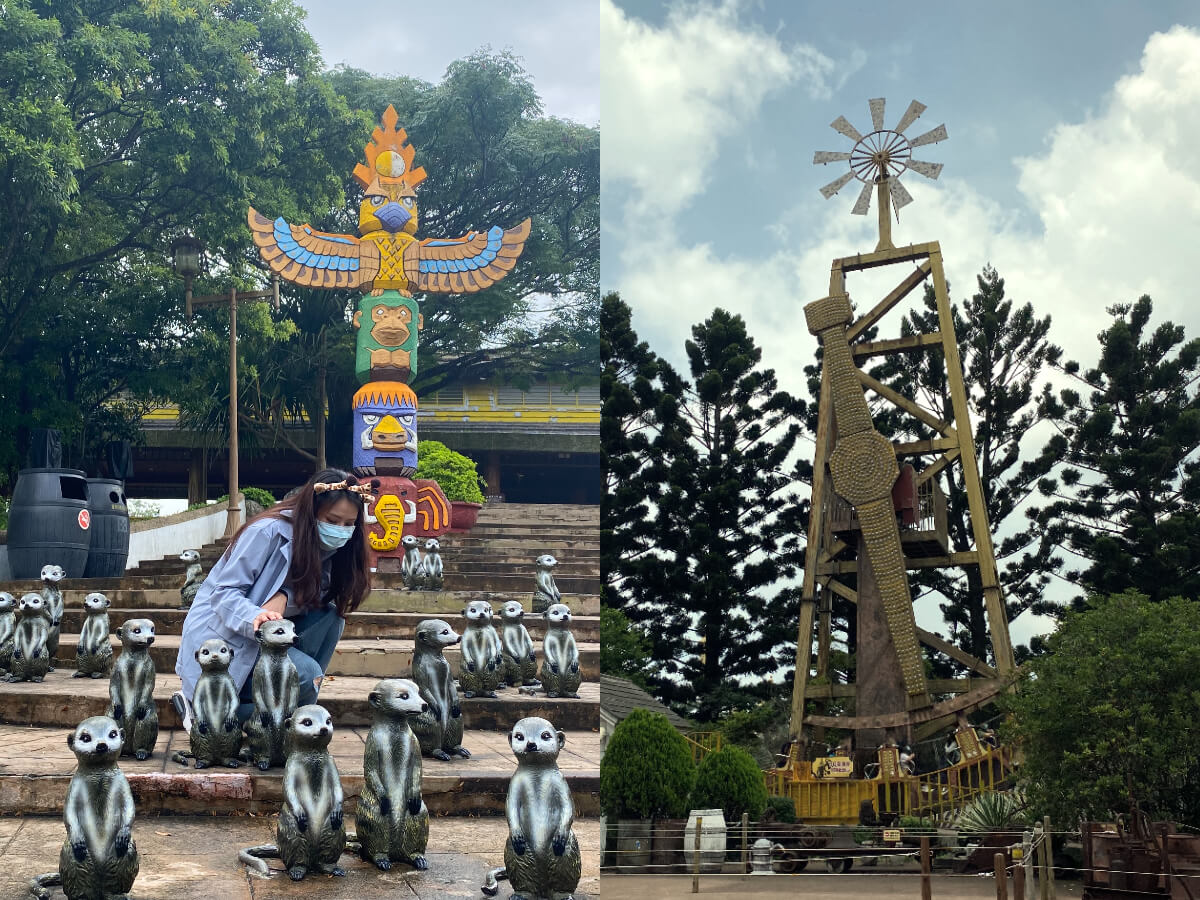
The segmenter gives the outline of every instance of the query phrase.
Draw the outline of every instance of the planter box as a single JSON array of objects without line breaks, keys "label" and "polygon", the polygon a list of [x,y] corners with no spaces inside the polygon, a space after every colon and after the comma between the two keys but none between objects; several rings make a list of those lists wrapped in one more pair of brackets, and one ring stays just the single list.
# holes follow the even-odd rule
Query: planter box
[{"label": "planter box", "polygon": [[651,874],[678,874],[685,873],[684,856],[686,819],[661,819],[655,821],[651,857]]},{"label": "planter box", "polygon": [[454,500],[450,502],[451,508],[451,526],[449,530],[452,533],[467,533],[475,526],[482,504],[465,501]]},{"label": "planter box", "polygon": [[652,833],[652,821],[648,819],[634,820],[621,819],[617,823],[617,849],[614,861],[618,873],[628,874],[645,872],[651,861]]}]

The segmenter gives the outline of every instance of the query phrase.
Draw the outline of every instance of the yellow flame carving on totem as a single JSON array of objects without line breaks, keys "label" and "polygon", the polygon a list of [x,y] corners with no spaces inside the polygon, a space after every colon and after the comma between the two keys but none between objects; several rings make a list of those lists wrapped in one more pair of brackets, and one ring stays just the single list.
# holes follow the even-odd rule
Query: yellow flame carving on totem
[{"label": "yellow flame carving on totem", "polygon": [[383,535],[372,534],[368,536],[371,547],[377,551],[387,551],[394,550],[400,546],[404,521],[404,508],[398,496],[388,494],[381,497],[374,506],[373,514],[384,529]]}]

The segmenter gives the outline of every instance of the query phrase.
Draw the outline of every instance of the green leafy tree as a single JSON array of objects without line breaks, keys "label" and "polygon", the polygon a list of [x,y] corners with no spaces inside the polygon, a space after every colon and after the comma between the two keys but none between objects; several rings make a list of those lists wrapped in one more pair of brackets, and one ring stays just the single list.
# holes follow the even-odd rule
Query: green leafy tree
[{"label": "green leafy tree", "polygon": [[626,678],[644,688],[646,684],[645,673],[648,665],[651,650],[649,641],[620,611],[608,606],[602,606],[600,613],[600,664],[602,673]]},{"label": "green leafy tree", "polygon": [[1056,823],[1073,823],[1082,817],[1107,820],[1139,804],[1155,818],[1187,822],[1200,822],[1200,754],[1193,735],[1200,708],[1200,656],[1195,653],[1196,634],[1200,634],[1200,604],[1176,597],[1153,602],[1141,593],[1130,591],[1108,597],[1093,596],[1086,611],[1068,613],[1056,632],[1047,639],[1047,653],[1030,661],[1025,679],[1008,705],[1026,758],[1020,773],[1033,809],[1049,814]]},{"label": "green leafy tree", "polygon": [[[1065,372],[1081,380],[1084,391],[1067,388],[1045,402],[1060,431],[1043,452],[1046,463],[1064,463],[1056,478],[1044,478],[1039,485],[1049,502],[1033,513],[1033,521],[1044,530],[1044,544],[1064,546],[1080,564],[1066,576],[1092,593],[1116,593],[1132,588],[1155,600],[1177,595],[1200,599],[1200,464],[1195,455],[1200,446],[1200,401],[1195,384],[1200,373],[1200,339],[1186,340],[1183,327],[1167,321],[1151,328],[1152,300],[1144,295],[1136,303],[1115,305],[1108,310],[1115,320],[1100,336],[1101,355],[1097,366],[1080,374],[1078,363],[1065,364]],[[1046,603],[1038,609],[1054,613],[1054,605]]]},{"label": "green leafy tree", "polygon": [[600,767],[601,791],[601,807],[609,818],[675,818],[685,814],[696,776],[696,770],[687,741],[662,714],[636,708],[615,727],[607,743]]},{"label": "green leafy tree", "polygon": [[697,768],[696,782],[692,792],[691,805],[697,809],[723,809],[727,822],[740,821],[743,813],[748,813],[752,820],[757,820],[767,807],[768,797],[762,770],[750,754],[735,745],[705,755]]}]

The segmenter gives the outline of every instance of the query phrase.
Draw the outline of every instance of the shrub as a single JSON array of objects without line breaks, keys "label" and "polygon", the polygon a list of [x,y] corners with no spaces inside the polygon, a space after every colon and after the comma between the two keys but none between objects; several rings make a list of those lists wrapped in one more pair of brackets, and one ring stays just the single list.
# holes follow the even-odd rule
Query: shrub
[{"label": "shrub", "polygon": [[475,462],[468,457],[454,451],[437,441],[420,441],[418,445],[418,466],[414,478],[435,480],[449,500],[483,503],[484,499],[481,488],[486,488],[486,482],[478,475]]},{"label": "shrub", "polygon": [[791,798],[780,796],[769,796],[767,799],[767,808],[772,814],[775,821],[783,823],[795,823],[796,819],[794,802]]},{"label": "shrub", "polygon": [[739,821],[744,811],[753,819],[758,819],[766,808],[768,797],[762,770],[748,752],[736,746],[726,746],[720,750],[706,755],[699,765],[691,800],[691,808],[719,808],[723,810],[727,821]]},{"label": "shrub", "polygon": [[600,766],[602,809],[609,818],[673,818],[686,815],[689,795],[695,782],[696,771],[686,739],[670,723],[664,715],[636,708],[629,716],[617,725],[609,739]]},{"label": "shrub", "polygon": [[[265,489],[254,487],[243,487],[239,490],[244,496],[246,500],[257,503],[264,509],[271,507],[277,502],[273,495]],[[226,492],[214,501],[214,505],[221,506],[228,502],[229,496]],[[196,504],[188,508],[198,508],[207,504]]]}]

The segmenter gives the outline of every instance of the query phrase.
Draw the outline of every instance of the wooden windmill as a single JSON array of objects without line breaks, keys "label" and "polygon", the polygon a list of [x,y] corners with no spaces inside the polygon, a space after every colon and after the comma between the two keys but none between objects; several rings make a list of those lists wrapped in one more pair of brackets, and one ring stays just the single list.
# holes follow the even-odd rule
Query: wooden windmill
[{"label": "wooden windmill", "polygon": [[[878,196],[879,242],[874,252],[833,260],[828,297],[805,306],[808,329],[823,342],[823,358],[811,512],[799,629],[791,729],[797,747],[804,727],[853,729],[859,748],[929,735],[993,699],[1006,685],[1014,663],[970,422],[968,402],[938,242],[895,247],[892,240],[890,214],[913,200],[898,179],[908,168],[935,179],[943,166],[912,159],[912,148],[947,139],[944,125],[910,140],[904,133],[926,108],[914,100],[893,130],[884,128],[884,99],[870,100],[873,130],[864,137],[842,116],[831,127],[856,142],[849,152],[817,152],[813,163],[849,162],[850,170],[820,190],[828,199],[854,179],[864,185],[852,212],[866,215],[873,192]],[[910,570],[977,566],[985,597],[993,661],[980,660],[917,626],[906,576]],[[942,350],[953,411],[952,423],[868,375],[861,367],[876,356]],[[931,280],[938,314],[938,331],[868,342],[863,335],[927,280]],[[857,674],[855,685],[829,685],[832,597],[849,599],[857,608]],[[962,467],[975,548],[969,552],[949,552],[945,499],[934,476],[952,464]],[[874,428],[867,400],[867,391],[929,427],[936,438],[893,444]],[[901,275],[896,286],[865,312],[852,306],[846,283],[849,273],[894,266]],[[921,644],[943,652],[970,670],[970,678],[929,681],[925,675]],[[853,716],[805,714],[807,701],[854,698]],[[817,683],[809,682],[815,642]]]}]

